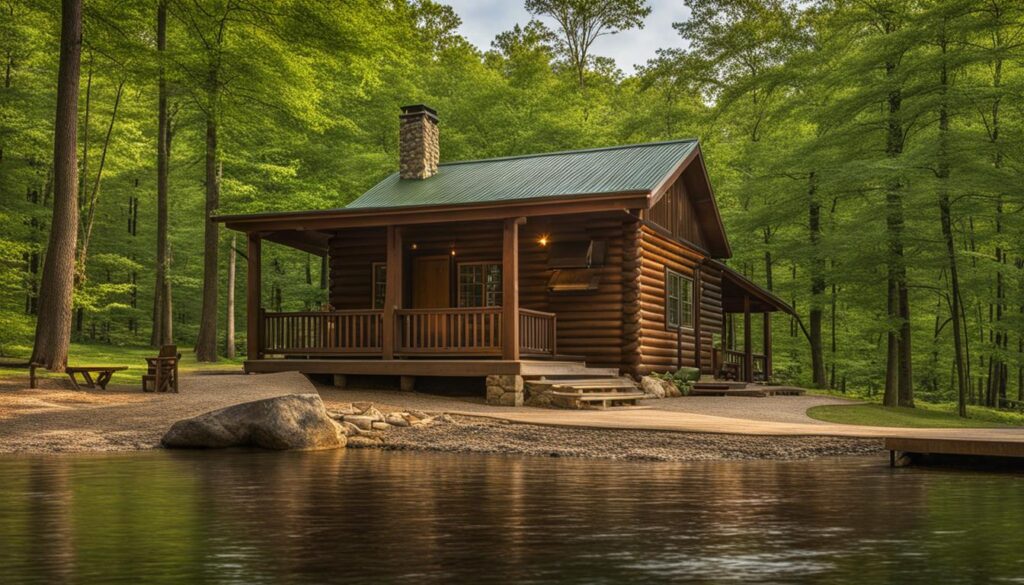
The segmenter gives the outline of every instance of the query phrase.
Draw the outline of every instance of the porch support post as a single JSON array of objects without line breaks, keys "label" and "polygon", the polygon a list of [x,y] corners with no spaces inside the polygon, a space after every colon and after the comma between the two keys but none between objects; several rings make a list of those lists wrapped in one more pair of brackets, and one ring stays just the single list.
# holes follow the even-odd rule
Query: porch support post
[{"label": "porch support post", "polygon": [[772,342],[771,319],[771,313],[766,310],[763,314],[763,330],[764,374],[766,382],[772,378]]},{"label": "porch support post", "polygon": [[261,358],[262,335],[261,278],[261,235],[250,231],[247,235],[247,302],[246,306],[247,322],[247,360],[257,360]]},{"label": "porch support post", "polygon": [[744,381],[749,382],[753,382],[753,362],[751,320],[751,312],[750,299],[749,295],[744,295],[743,307],[744,311]]},{"label": "porch support post", "polygon": [[502,281],[503,288],[502,301],[502,355],[504,360],[516,360],[520,359],[519,326],[519,287],[518,228],[525,218],[505,219],[503,233],[503,248]]},{"label": "porch support post", "polygon": [[382,323],[382,359],[393,359],[396,343],[396,335],[397,325],[395,312],[402,304],[402,238],[400,228],[393,226],[387,226],[386,243],[386,281]]},{"label": "porch support post", "polygon": [[695,367],[698,369],[699,375],[703,375],[702,360],[703,345],[702,340],[702,287],[701,268],[698,266],[694,271],[693,325],[695,349]]}]

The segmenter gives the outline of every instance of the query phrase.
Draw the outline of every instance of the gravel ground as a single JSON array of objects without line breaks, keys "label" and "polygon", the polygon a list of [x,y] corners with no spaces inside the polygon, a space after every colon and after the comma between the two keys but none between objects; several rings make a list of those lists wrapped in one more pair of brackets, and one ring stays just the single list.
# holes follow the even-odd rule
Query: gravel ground
[{"label": "gravel ground", "polygon": [[398,450],[422,450],[463,453],[507,454],[660,461],[767,459],[786,460],[847,455],[876,454],[882,449],[881,440],[831,437],[785,437],[648,431],[602,430],[519,424],[456,415],[454,423],[440,423],[425,428],[409,429],[396,429],[383,433],[384,448]]},{"label": "gravel ground", "polygon": [[[140,450],[158,447],[160,437],[175,421],[234,404],[287,394],[310,392],[315,388],[299,373],[286,373],[255,376],[233,375],[183,375],[180,394],[149,394],[134,388],[112,387],[107,390],[70,390],[60,379],[44,379],[42,389],[27,390],[27,380],[0,379],[0,453],[39,453]],[[873,440],[822,437],[785,437],[572,428],[513,423],[469,416],[456,416],[456,422],[415,429],[396,429],[384,433],[385,448],[461,452],[525,454],[648,460],[786,459],[868,453],[880,449],[880,442]],[[456,411],[497,414],[524,409],[488,406],[478,397],[452,397],[384,390],[339,390],[329,386],[316,386],[328,408],[355,401],[371,401],[383,412],[414,409],[432,412]],[[744,416],[790,417],[806,408],[803,402],[778,397],[764,399],[714,398],[670,399],[648,403],[671,410],[710,407],[723,400],[737,405],[715,405],[723,417],[728,409],[739,408]]]}]

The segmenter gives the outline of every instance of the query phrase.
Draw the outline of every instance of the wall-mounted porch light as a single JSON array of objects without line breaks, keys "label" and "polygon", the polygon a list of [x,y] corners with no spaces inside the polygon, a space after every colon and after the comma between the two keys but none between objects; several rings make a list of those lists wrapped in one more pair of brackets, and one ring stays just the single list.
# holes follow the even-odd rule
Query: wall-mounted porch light
[{"label": "wall-mounted porch light", "polygon": [[538,244],[542,247],[546,247],[549,242],[549,236],[546,234],[544,234],[539,237],[538,242]]}]

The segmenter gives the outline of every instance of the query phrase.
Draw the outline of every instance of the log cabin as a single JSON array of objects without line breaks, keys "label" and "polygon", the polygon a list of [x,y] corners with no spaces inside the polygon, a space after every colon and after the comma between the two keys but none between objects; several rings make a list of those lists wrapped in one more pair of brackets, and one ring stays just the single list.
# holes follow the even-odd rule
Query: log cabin
[{"label": "log cabin", "polygon": [[[214,219],[248,235],[247,372],[299,371],[308,374],[333,374],[340,385],[347,376],[398,375],[405,389],[419,376],[486,377],[490,402],[522,405],[523,378],[604,373],[634,377],[686,367],[698,368],[702,374],[751,381],[772,379],[770,313],[791,310],[785,303],[723,263],[732,255],[698,142],[693,139],[477,160],[440,163],[439,121],[436,111],[422,104],[401,108],[399,131],[399,169],[343,208],[221,216]],[[326,257],[329,268],[329,303],[321,312],[266,312],[261,293],[261,248],[266,241]],[[760,314],[762,348],[753,348],[752,315]],[[732,315],[742,316],[742,348],[733,335]]]}]

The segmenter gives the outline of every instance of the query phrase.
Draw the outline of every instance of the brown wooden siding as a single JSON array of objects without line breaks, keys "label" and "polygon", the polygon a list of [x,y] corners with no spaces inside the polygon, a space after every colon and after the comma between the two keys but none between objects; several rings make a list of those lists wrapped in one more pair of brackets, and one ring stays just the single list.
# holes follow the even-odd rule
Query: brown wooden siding
[{"label": "brown wooden siding", "polygon": [[[677,331],[667,331],[665,323],[665,274],[666,268],[693,279],[696,267],[701,265],[703,255],[682,243],[670,238],[651,226],[644,225],[641,232],[640,244],[641,266],[640,282],[641,330],[641,365],[638,373],[661,372],[671,370],[678,366],[677,361],[679,337]],[[702,371],[711,374],[712,346],[713,335],[722,331],[721,274],[715,269],[706,265],[701,267],[700,279],[702,287],[699,311],[701,322],[702,356]],[[694,329],[684,329],[682,336],[683,365],[693,367],[696,363]]]},{"label": "brown wooden siding", "polygon": [[[403,281],[406,289],[403,298],[407,307],[411,299],[411,261],[418,255],[430,256],[447,255],[451,258],[452,306],[455,306],[457,266],[461,262],[501,261],[501,224],[494,222],[467,222],[458,224],[435,224],[411,226],[404,229],[402,238],[404,262]],[[372,308],[372,263],[386,261],[385,237],[386,231],[383,227],[340,230],[330,240],[331,287],[330,302],[338,310]]]},{"label": "brown wooden siding", "polygon": [[358,228],[338,231],[329,241],[330,287],[330,303],[336,310],[370,309],[372,304],[372,263],[386,261],[386,228]]},{"label": "brown wooden siding", "polygon": [[[612,213],[544,218],[532,218],[522,227],[520,242],[520,307],[557,313],[557,341],[559,354],[584,357],[589,365],[604,367],[622,367],[623,311],[623,231],[625,222],[634,223],[630,217],[622,213]],[[607,246],[604,266],[597,269],[600,276],[600,283],[597,291],[565,293],[548,293],[547,284],[552,272],[547,266],[548,249],[537,243],[542,234],[549,236],[551,242],[562,241],[605,240]]]},{"label": "brown wooden siding", "polygon": [[694,207],[685,187],[682,177],[680,177],[648,212],[648,219],[666,229],[672,235],[695,244],[706,249],[706,239],[696,215]]}]

